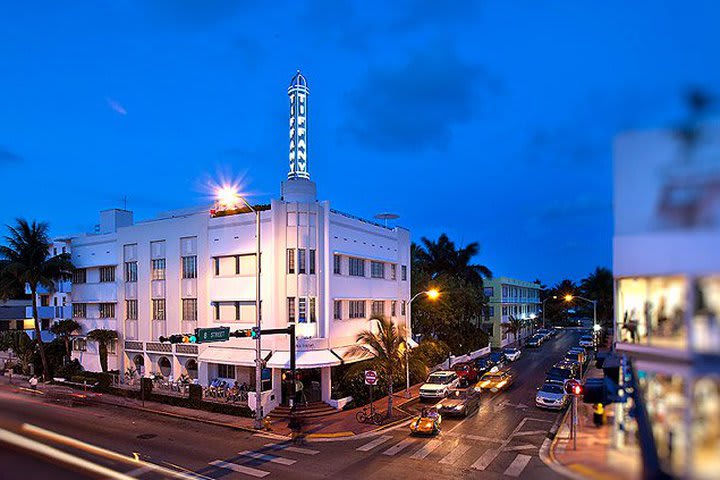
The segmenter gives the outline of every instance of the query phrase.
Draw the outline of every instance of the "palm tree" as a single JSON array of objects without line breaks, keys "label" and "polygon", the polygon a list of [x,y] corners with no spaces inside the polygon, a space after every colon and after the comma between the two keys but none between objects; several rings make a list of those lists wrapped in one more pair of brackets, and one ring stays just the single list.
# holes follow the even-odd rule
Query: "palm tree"
[{"label": "palm tree", "polygon": [[25,331],[19,330],[14,331],[4,331],[0,336],[0,351],[10,350],[14,353],[21,368],[23,373],[28,373],[37,342],[29,337]]},{"label": "palm tree", "polygon": [[372,316],[369,320],[377,322],[377,331],[370,329],[361,331],[357,336],[357,342],[361,344],[359,348],[370,352],[375,358],[374,362],[381,376],[387,383],[388,406],[387,413],[388,418],[392,417],[393,400],[393,388],[394,378],[401,376],[404,369],[407,348],[406,339],[406,330],[404,325],[394,323],[388,318],[384,316]]},{"label": "palm tree", "polygon": [[508,323],[503,323],[502,328],[508,333],[513,334],[514,341],[518,341],[518,346],[521,346],[521,339],[518,337],[526,323],[525,321],[512,315],[508,316]]},{"label": "palm tree", "polygon": [[103,373],[108,372],[108,345],[113,341],[117,339],[118,335],[116,331],[107,329],[96,329],[89,332],[87,336],[88,339],[97,342],[99,347],[99,353],[101,368]]},{"label": "palm tree", "polygon": [[606,324],[612,321],[613,315],[613,274],[609,269],[602,267],[597,267],[594,271],[581,281],[580,287],[580,291],[583,296],[589,299],[597,301],[597,313],[598,319],[601,324]]},{"label": "palm tree", "polygon": [[413,245],[412,251],[414,264],[418,269],[426,271],[434,279],[442,275],[449,275],[456,276],[477,285],[482,285],[484,279],[492,279],[492,273],[488,267],[471,263],[472,259],[480,252],[480,246],[478,242],[473,242],[462,248],[458,248],[443,232],[436,242],[425,237],[421,239],[422,245]]},{"label": "palm tree", "polygon": [[62,339],[65,343],[68,360],[71,358],[71,348],[70,341],[73,333],[82,329],[81,325],[76,321],[72,319],[65,319],[55,322],[50,328],[51,332]]},{"label": "palm tree", "polygon": [[50,255],[52,244],[48,234],[48,227],[46,223],[29,222],[24,219],[17,219],[15,226],[7,226],[9,233],[5,238],[7,245],[0,246],[0,297],[6,298],[20,286],[28,285],[32,299],[32,313],[34,324],[35,335],[40,353],[43,369],[43,379],[49,375],[49,368],[41,336],[40,322],[38,316],[37,293],[40,286],[50,291],[54,290],[56,282],[69,275],[72,271],[73,267],[68,254]]}]

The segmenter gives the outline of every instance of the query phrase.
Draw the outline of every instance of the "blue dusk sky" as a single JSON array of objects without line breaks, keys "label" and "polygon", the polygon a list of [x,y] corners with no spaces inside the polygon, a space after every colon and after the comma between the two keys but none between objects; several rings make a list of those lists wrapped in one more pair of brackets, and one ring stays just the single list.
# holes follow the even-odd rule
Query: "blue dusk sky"
[{"label": "blue dusk sky", "polygon": [[348,1],[105,0],[61,2],[28,0],[3,4],[0,27],[0,225],[20,216],[50,222],[54,236],[91,230],[101,209],[128,206],[140,220],[170,209],[209,203],[209,184],[220,178],[239,178],[256,203],[276,197],[287,171],[288,125],[287,83],[299,67],[309,80],[309,168],[321,199],[329,199],[334,208],[367,218],[384,211],[400,214],[399,225],[409,228],[415,241],[445,232],[460,245],[477,240],[483,246],[478,260],[497,274],[553,283],[564,277],[579,279],[598,265],[612,265],[612,140],[622,130],[672,126],[684,119],[683,92],[695,85],[719,94],[720,1],[658,1]]}]

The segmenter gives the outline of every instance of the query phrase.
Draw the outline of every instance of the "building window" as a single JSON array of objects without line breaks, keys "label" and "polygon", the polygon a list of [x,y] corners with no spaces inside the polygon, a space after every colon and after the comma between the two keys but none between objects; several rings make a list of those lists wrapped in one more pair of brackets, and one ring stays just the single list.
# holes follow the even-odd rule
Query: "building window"
[{"label": "building window", "polygon": [[130,283],[137,282],[137,261],[131,262],[124,262],[124,268],[125,282]]},{"label": "building window", "polygon": [[309,300],[309,322],[312,323],[316,323],[317,319],[316,314],[316,298],[314,297],[310,297]]},{"label": "building window", "polygon": [[295,272],[295,249],[291,248],[287,248],[287,273],[290,274],[294,274]]},{"label": "building window", "polygon": [[334,274],[341,274],[341,255],[335,254],[333,256],[333,270]]},{"label": "building window", "polygon": [[73,318],[87,318],[87,304],[83,303],[73,303],[72,307],[73,313]]},{"label": "building window", "polygon": [[484,294],[486,297],[490,297],[494,296],[494,288],[492,287],[484,287]]},{"label": "building window", "polygon": [[213,257],[214,263],[215,276],[230,276],[239,275],[240,271],[239,258],[238,256],[223,256],[221,257]]},{"label": "building window", "polygon": [[307,299],[303,297],[298,298],[298,322],[301,323],[306,323],[307,321]]},{"label": "building window", "polygon": [[397,301],[393,300],[392,302],[391,300],[391,317],[396,317],[397,315]]},{"label": "building window", "polygon": [[361,318],[365,318],[365,300],[350,300],[349,303],[349,318],[354,319]]},{"label": "building window", "polygon": [[310,249],[309,252],[309,274],[313,275],[314,274],[316,273],[316,250],[314,249]]},{"label": "building window", "polygon": [[372,301],[371,308],[371,314],[374,316],[379,316],[384,314],[384,301]]},{"label": "building window", "polygon": [[305,274],[306,272],[306,250],[304,249],[298,249],[298,273],[301,274]]},{"label": "building window", "polygon": [[403,281],[407,281],[407,267],[406,265],[402,265],[401,268],[401,280]]},{"label": "building window", "polygon": [[397,265],[395,264],[390,264],[390,280],[396,280],[397,275]]},{"label": "building window", "polygon": [[503,315],[507,315],[508,311],[508,309],[507,305],[503,305],[502,308],[502,313]]},{"label": "building window", "polygon": [[371,261],[371,277],[374,278],[384,278],[384,263],[375,261]]},{"label": "building window", "polygon": [[296,315],[295,306],[295,297],[287,297],[288,317],[288,322],[293,323],[295,322]]},{"label": "building window", "polygon": [[343,319],[342,318],[342,301],[340,300],[334,300],[333,309],[333,318],[337,320]]},{"label": "building window", "polygon": [[182,321],[197,321],[197,299],[182,299]]},{"label": "building window", "polygon": [[128,320],[137,320],[138,316],[138,300],[125,300],[126,318]]},{"label": "building window", "polygon": [[156,259],[152,260],[152,280],[165,280],[166,276],[166,261],[163,257],[162,259]]},{"label": "building window", "polygon": [[111,355],[116,355],[117,353],[117,340],[113,340],[107,343],[108,349],[108,353]]},{"label": "building window", "polygon": [[77,284],[85,284],[87,281],[86,269],[82,268],[80,269],[75,269],[73,272],[72,279],[72,283]]},{"label": "building window", "polygon": [[406,315],[406,301],[403,300],[401,303],[401,315]]},{"label": "building window", "polygon": [[365,277],[365,261],[362,259],[353,257],[349,257],[349,276],[356,276]]},{"label": "building window", "polygon": [[183,256],[182,259],[182,279],[192,279],[197,278],[197,256]]},{"label": "building window", "polygon": [[115,282],[115,266],[104,266],[99,268],[100,282],[103,283]]},{"label": "building window", "polygon": [[73,343],[73,348],[75,351],[79,351],[83,352],[87,350],[87,343],[86,339],[82,338],[76,338]]},{"label": "building window", "polygon": [[99,303],[99,318],[115,318],[115,303]]},{"label": "building window", "polygon": [[49,295],[40,295],[40,306],[47,307],[45,306],[49,306]]},{"label": "building window", "polygon": [[166,320],[166,303],[165,299],[152,299],[152,320]]},{"label": "building window", "polygon": [[488,309],[488,314],[490,317],[494,316],[494,306],[489,306]]},{"label": "building window", "polygon": [[222,378],[235,379],[235,366],[233,365],[222,364],[218,364],[218,377]]}]

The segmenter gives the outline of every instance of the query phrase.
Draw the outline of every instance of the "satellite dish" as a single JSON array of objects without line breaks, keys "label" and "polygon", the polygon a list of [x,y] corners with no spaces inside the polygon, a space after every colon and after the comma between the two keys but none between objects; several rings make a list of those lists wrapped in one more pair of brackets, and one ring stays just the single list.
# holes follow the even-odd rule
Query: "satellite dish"
[{"label": "satellite dish", "polygon": [[379,213],[374,216],[375,219],[384,220],[384,225],[387,227],[388,220],[394,220],[399,218],[400,216],[396,214],[392,213]]}]

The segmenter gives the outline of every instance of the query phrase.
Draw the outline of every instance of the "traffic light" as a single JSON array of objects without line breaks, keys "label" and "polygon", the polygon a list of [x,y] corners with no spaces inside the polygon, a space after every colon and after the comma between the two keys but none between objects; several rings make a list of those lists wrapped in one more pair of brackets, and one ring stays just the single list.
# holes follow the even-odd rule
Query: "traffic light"
[{"label": "traffic light", "polygon": [[254,327],[252,328],[251,337],[254,339],[256,339],[260,337],[260,334],[261,332],[259,327]]},{"label": "traffic light", "polygon": [[568,380],[564,385],[565,394],[579,396],[583,394],[583,386],[576,380]]},{"label": "traffic light", "polygon": [[583,389],[582,385],[578,384],[576,384],[572,386],[572,393],[577,396],[578,396],[582,395],[583,391]]},{"label": "traffic light", "polygon": [[230,336],[238,338],[245,338],[249,337],[253,339],[257,339],[260,335],[260,330],[256,327],[249,329],[240,329],[235,331],[230,334]]},{"label": "traffic light", "polygon": [[166,337],[164,336],[159,337],[159,342],[167,342],[173,344],[178,344],[182,343],[187,344],[193,344],[197,343],[197,337],[193,334],[174,334]]}]

